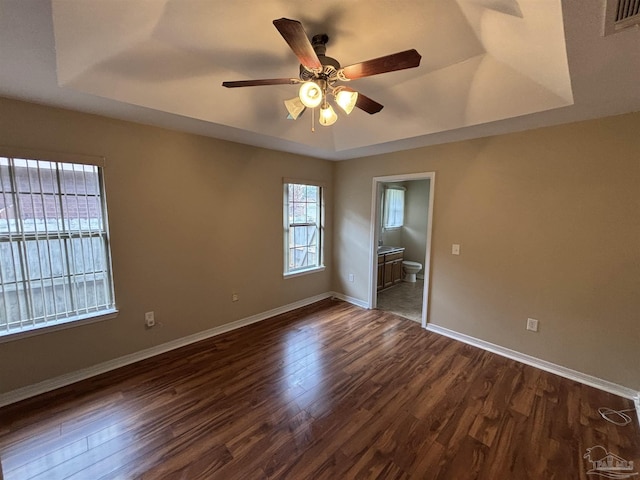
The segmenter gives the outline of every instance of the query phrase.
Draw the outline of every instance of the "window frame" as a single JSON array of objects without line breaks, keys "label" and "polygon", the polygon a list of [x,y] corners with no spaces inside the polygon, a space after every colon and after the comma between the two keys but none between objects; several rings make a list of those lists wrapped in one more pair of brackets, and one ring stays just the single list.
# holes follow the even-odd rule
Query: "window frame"
[{"label": "window frame", "polygon": [[[81,235],[88,232],[79,232],[79,238],[101,238],[105,249],[101,252],[104,264],[102,268],[107,282],[108,300],[105,308],[93,311],[87,311],[92,307],[75,308],[75,314],[56,318],[56,313],[44,319],[44,323],[36,324],[36,318],[27,319],[22,322],[31,322],[31,325],[22,325],[18,328],[10,329],[8,317],[7,324],[0,326],[0,343],[11,341],[31,336],[93,323],[117,317],[118,313],[115,297],[115,282],[113,273],[110,235],[106,191],[104,177],[105,158],[100,156],[84,155],[44,151],[4,146],[0,146],[0,158],[7,159],[41,161],[62,164],[84,165],[97,167],[97,184],[99,191],[98,195],[100,200],[99,206],[102,217],[102,227],[99,233],[91,232],[86,236]],[[22,237],[22,241],[33,239],[70,240],[76,237],[73,231],[58,231],[50,233],[45,228],[45,232],[36,232],[32,234],[22,231],[17,234]],[[66,276],[95,275],[99,271],[94,270],[90,272],[67,272]],[[28,283],[35,280],[22,280]]]},{"label": "window frame", "polygon": [[[323,183],[315,181],[307,180],[283,178],[283,223],[284,237],[283,260],[283,275],[285,279],[317,272],[325,270],[324,259],[324,238],[325,234],[324,229],[325,207],[325,187]],[[318,237],[317,244],[317,260],[315,265],[296,268],[293,269],[289,268],[290,254],[290,235],[294,226],[315,226]],[[289,185],[313,186],[318,188],[317,215],[317,222],[289,223]]]}]

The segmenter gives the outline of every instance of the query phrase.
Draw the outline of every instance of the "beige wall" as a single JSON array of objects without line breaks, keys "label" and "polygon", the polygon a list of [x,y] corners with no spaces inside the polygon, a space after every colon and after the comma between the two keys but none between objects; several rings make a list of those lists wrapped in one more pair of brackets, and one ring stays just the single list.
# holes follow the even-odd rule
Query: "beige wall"
[{"label": "beige wall", "polygon": [[[282,197],[282,177],[323,181],[327,184],[326,258],[332,259],[332,162],[308,158],[88,115],[0,98],[0,145],[74,153],[106,156],[105,179],[109,214],[117,306],[121,312],[115,319],[0,344],[0,394],[256,314],[331,290],[331,265],[323,272],[283,280]],[[143,326],[145,311],[153,311],[163,326],[148,330]],[[232,290],[241,296],[237,303],[231,303]]]},{"label": "beige wall", "polygon": [[[332,290],[366,301],[368,297],[372,176],[436,171],[430,319],[435,324],[623,385],[640,391],[640,313],[640,139],[640,113],[630,115],[334,163],[0,98],[0,145],[106,156],[105,171],[119,315],[116,319],[0,344],[0,394]],[[282,279],[282,176],[325,181],[327,188],[327,271],[286,280]],[[144,329],[144,312],[153,310],[162,327]],[[540,333],[529,333],[524,329],[527,316],[540,319]],[[450,256],[451,243],[461,243],[461,256]],[[230,299],[233,290],[240,292],[240,302],[232,303]],[[355,273],[355,283],[347,282],[348,273]]]},{"label": "beige wall", "polygon": [[[436,171],[433,228],[431,290],[429,318],[432,323],[640,391],[640,142],[640,113],[610,118],[340,162],[334,173],[335,204],[334,229],[334,289],[362,301],[368,300],[370,267],[370,230],[372,177]],[[540,320],[540,331],[534,334],[525,330],[527,316]],[[461,244],[461,256],[451,256],[451,243]],[[355,273],[354,283],[344,281],[348,273]]]},{"label": "beige wall", "polygon": [[[383,245],[401,247],[405,248],[404,259],[425,264],[426,241],[427,233],[430,180],[412,180],[398,183],[385,183],[381,185],[393,185],[405,188],[405,203],[404,222],[403,227],[389,230],[380,230],[379,238]],[[380,188],[381,206],[385,188]]]},{"label": "beige wall", "polygon": [[[406,189],[406,202],[405,223],[402,229],[402,244],[405,248],[404,259],[421,263],[424,268],[426,247],[428,216],[429,192],[430,180],[414,180],[405,182]],[[420,274],[425,273],[421,270]]]}]

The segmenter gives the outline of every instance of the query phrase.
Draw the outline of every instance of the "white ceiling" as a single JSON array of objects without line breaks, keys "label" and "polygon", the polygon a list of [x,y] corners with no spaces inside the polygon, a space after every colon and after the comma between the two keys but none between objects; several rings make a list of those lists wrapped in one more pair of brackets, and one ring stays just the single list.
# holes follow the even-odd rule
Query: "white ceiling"
[{"label": "white ceiling", "polygon": [[[0,0],[0,95],[176,129],[274,149],[330,159],[345,159],[428,145],[640,110],[640,32],[636,27],[608,37],[602,36],[605,0],[431,0],[401,1],[381,0],[332,0],[296,2],[289,0],[44,0]],[[386,106],[373,116],[357,109],[348,117],[338,110],[339,121],[331,127],[318,126],[312,133],[310,111],[295,121],[287,120],[283,100],[296,96],[297,86],[287,85],[225,89],[221,81],[297,76],[298,61],[271,22],[282,17],[300,20],[309,35],[328,33],[327,54],[346,65],[413,48],[423,56],[420,67],[352,81],[349,85]]]}]

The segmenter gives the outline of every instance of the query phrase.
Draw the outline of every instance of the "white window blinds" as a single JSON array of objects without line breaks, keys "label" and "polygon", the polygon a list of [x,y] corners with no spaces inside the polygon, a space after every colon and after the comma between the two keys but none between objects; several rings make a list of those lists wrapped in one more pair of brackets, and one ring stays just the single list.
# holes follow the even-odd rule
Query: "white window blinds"
[{"label": "white window blinds", "polygon": [[0,157],[0,336],[83,319],[100,314],[115,311],[106,210],[101,166],[7,157]]}]

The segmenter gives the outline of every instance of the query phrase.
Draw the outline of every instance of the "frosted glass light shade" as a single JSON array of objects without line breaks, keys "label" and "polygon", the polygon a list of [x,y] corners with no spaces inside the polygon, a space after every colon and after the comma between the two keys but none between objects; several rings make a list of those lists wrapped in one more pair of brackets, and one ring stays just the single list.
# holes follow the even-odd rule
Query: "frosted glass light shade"
[{"label": "frosted glass light shade", "polygon": [[345,90],[342,90],[337,93],[336,98],[336,103],[346,112],[344,113],[350,114],[354,108],[356,104],[359,93]]},{"label": "frosted glass light shade", "polygon": [[285,106],[289,114],[287,118],[289,119],[296,120],[304,112],[306,108],[302,102],[299,97],[295,97],[284,101]]},{"label": "frosted glass light shade", "polygon": [[326,107],[321,108],[320,112],[319,123],[324,126],[328,126],[334,124],[338,117],[334,110],[330,105],[326,105]]},{"label": "frosted glass light shade", "polygon": [[299,91],[299,97],[301,101],[305,106],[310,108],[314,108],[318,106],[322,103],[323,97],[322,89],[319,85],[314,82],[309,81],[302,84]]}]

